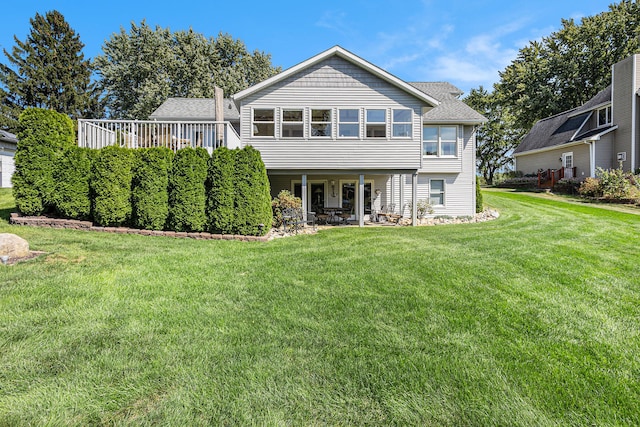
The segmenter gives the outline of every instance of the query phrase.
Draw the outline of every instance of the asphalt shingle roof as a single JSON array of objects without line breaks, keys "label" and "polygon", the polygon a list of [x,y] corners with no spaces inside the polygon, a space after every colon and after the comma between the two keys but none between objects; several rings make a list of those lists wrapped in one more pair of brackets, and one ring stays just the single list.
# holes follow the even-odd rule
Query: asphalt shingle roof
[{"label": "asphalt shingle roof", "polygon": [[[149,116],[150,118],[158,120],[202,120],[215,121],[215,98],[169,98]],[[225,98],[223,104],[225,121],[239,121],[239,113],[234,103],[230,99]]]},{"label": "asphalt shingle roof", "polygon": [[613,126],[591,130],[577,134],[580,128],[589,115],[593,113],[593,108],[611,101],[611,86],[609,86],[601,91],[588,101],[581,106],[538,121],[534,125],[527,135],[526,134],[519,146],[514,150],[514,154],[550,147],[558,146],[567,143],[580,140],[609,130]]},{"label": "asphalt shingle roof", "polygon": [[17,143],[17,136],[9,132],[2,130],[0,130],[0,140],[7,142]]},{"label": "asphalt shingle roof", "polygon": [[448,82],[410,82],[409,84],[438,100],[441,104],[426,113],[422,119],[426,122],[449,122],[458,121],[480,123],[485,122],[486,118],[463,102],[459,98],[463,93],[460,89]]}]

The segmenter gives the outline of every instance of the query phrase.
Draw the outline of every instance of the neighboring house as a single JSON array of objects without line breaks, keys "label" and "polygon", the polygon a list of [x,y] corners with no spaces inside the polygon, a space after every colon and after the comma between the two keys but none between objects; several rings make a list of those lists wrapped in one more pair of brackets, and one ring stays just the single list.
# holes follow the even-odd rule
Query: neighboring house
[{"label": "neighboring house", "polygon": [[640,55],[634,55],[612,66],[612,84],[583,105],[579,107],[539,121],[533,127],[514,152],[515,169],[526,174],[534,174],[540,171],[545,177],[556,181],[562,178],[582,179],[595,176],[597,167],[605,169],[617,168],[620,164],[626,171],[635,171],[640,165],[640,149],[638,138],[640,119],[638,107],[638,96],[640,88]]},{"label": "neighboring house", "polygon": [[[344,217],[363,225],[373,212],[385,211],[399,213],[416,223],[416,209],[418,200],[428,200],[434,208],[434,215],[466,216],[475,214],[475,139],[477,127],[486,119],[460,100],[461,91],[448,83],[408,83],[340,47],[336,46],[230,97],[239,112],[239,140],[226,140],[225,145],[231,148],[250,145],[259,150],[266,167],[273,197],[285,189],[302,198],[306,211],[335,213],[338,209]],[[152,118],[190,121],[214,119],[211,115],[213,105],[210,100],[169,99],[152,114]],[[180,141],[193,146],[200,145],[198,140],[183,130]],[[226,112],[234,112],[234,107],[225,100],[225,120],[233,120]],[[80,145],[97,146],[83,137],[79,141]],[[103,125],[95,121],[90,126]],[[227,129],[225,135],[235,135]]]},{"label": "neighboring house", "polygon": [[17,139],[15,135],[6,131],[0,130],[0,188],[11,188],[12,186],[11,179],[14,172],[14,157],[17,146]]}]

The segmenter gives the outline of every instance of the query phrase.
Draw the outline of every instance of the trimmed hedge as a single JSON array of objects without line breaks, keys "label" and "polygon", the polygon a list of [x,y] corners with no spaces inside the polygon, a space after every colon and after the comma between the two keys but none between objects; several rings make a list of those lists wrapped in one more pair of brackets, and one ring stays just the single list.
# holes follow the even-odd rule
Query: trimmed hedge
[{"label": "trimmed hedge", "polygon": [[231,150],[225,147],[221,147],[213,151],[212,155],[208,163],[207,192],[207,203],[206,210],[208,221],[208,229],[211,233],[222,234],[233,234],[235,230],[235,200],[236,194],[234,186],[235,164],[237,150]]},{"label": "trimmed hedge", "polygon": [[92,210],[94,221],[101,226],[117,226],[125,224],[130,220],[132,211],[131,200],[131,187],[133,174],[134,154],[132,150],[113,146],[109,146],[100,150],[92,166],[92,182],[91,186],[93,198]]},{"label": "trimmed hedge", "polygon": [[19,118],[18,143],[15,158],[15,171],[12,178],[13,188],[13,193],[18,209],[25,215],[38,215],[53,210],[53,196],[55,189],[54,171],[64,149],[74,145],[75,132],[72,121],[65,115],[54,111],[36,108],[28,108],[22,112]]},{"label": "trimmed hedge", "polygon": [[162,230],[166,225],[169,209],[168,186],[172,160],[174,155],[172,151],[167,148],[158,147],[154,148],[139,149],[135,151],[136,157],[132,183],[132,210],[133,226],[141,229]]},{"label": "trimmed hedge", "polygon": [[169,205],[168,226],[171,230],[180,231],[204,231],[207,221],[205,209],[206,201],[206,193],[205,182],[207,178],[207,164],[209,156],[206,150],[200,147],[195,149],[191,148],[185,148],[178,151],[175,156],[173,163],[169,180]]},{"label": "trimmed hedge", "polygon": [[61,216],[67,218],[84,220],[90,218],[91,210],[90,184],[91,180],[91,167],[92,159],[97,153],[96,151],[75,146],[71,146],[64,150],[58,162],[53,175],[55,184],[55,190],[53,196],[53,202],[56,212]]},{"label": "trimmed hedge", "polygon": [[236,152],[236,156],[234,180],[236,194],[235,201],[236,212],[235,229],[237,234],[248,235],[264,235],[271,229],[273,218],[271,204],[270,187],[265,166],[258,151],[249,145]]}]

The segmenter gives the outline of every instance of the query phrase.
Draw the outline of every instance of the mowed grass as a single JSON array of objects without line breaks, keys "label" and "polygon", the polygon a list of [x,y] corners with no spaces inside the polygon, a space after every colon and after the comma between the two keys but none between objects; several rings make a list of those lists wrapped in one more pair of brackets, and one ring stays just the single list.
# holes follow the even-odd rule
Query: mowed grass
[{"label": "mowed grass", "polygon": [[0,191],[0,232],[13,232],[27,239],[34,250],[46,251],[48,255],[12,266],[0,266],[0,425],[58,424],[173,425],[507,425],[640,425],[640,216],[507,192],[485,192],[485,202],[501,211],[501,219],[481,224],[431,227],[338,228],[265,243],[189,240],[9,226],[7,219],[13,204],[9,191]]}]

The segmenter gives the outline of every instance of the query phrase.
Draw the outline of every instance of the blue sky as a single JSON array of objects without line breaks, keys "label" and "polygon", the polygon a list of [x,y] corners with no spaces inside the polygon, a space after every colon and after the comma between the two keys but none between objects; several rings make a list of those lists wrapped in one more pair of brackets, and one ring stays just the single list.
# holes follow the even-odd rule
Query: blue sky
[{"label": "blue sky", "polygon": [[[503,70],[516,56],[519,48],[560,28],[562,18],[578,19],[608,10],[609,0],[543,0],[522,2],[518,1],[488,0],[463,1],[455,0],[351,0],[314,2],[310,1],[221,1],[217,0],[163,1],[112,0],[104,2],[80,0],[19,0],[5,2],[2,7],[3,20],[0,26],[0,48],[10,50],[14,45],[13,34],[23,41],[30,30],[29,20],[36,14],[55,9],[62,13],[85,45],[84,56],[93,57],[101,53],[103,42],[123,27],[128,30],[132,22],[139,23],[144,19],[152,26],[168,27],[175,31],[190,28],[207,36],[215,36],[222,31],[244,41],[249,49],[272,53],[272,63],[287,68],[335,45],[339,45],[406,81],[449,81],[468,93],[470,89],[482,85],[489,87],[499,79],[498,71]],[[2,63],[8,63],[3,54]]]}]

